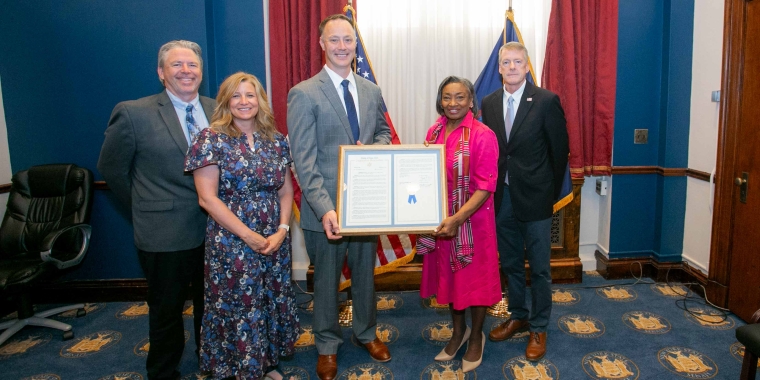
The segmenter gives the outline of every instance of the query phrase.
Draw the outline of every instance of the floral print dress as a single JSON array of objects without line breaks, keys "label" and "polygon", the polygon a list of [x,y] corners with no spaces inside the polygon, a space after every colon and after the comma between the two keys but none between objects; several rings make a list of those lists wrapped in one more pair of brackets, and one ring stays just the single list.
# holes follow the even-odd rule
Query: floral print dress
[{"label": "floral print dress", "polygon": [[[290,236],[286,237],[278,251],[268,255],[257,254],[238,237],[216,223],[214,218],[208,217],[205,250],[204,316],[202,322],[200,359],[202,371],[212,371],[214,378],[222,378],[236,375],[246,379],[260,379],[268,367],[276,365],[280,356],[288,356],[294,352],[294,344],[300,334],[295,295],[291,285],[291,251]],[[250,148],[245,134],[238,138],[211,131],[209,127],[198,134],[186,157],[185,170],[190,171],[209,165],[218,165],[220,173],[218,196],[239,219],[254,231],[266,237],[275,233],[280,223],[280,210],[278,190],[283,184],[291,161],[288,142],[279,132],[271,142],[254,131],[254,147]]]}]

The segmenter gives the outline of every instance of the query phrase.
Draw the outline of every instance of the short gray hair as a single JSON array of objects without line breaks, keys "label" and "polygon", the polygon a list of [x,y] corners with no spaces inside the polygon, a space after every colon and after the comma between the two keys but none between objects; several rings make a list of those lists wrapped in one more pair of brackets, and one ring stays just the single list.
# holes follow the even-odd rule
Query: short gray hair
[{"label": "short gray hair", "polygon": [[508,50],[512,50],[523,51],[524,53],[525,58],[528,59],[529,55],[528,49],[521,43],[516,41],[511,41],[501,46],[498,53],[499,60],[499,64],[501,64],[501,57],[502,51]]},{"label": "short gray hair", "polygon": [[201,47],[196,43],[191,41],[183,40],[174,40],[168,42],[161,46],[158,53],[158,67],[163,67],[168,53],[171,49],[178,48],[186,48],[192,50],[196,55],[199,61],[201,71],[203,67],[202,54]]}]

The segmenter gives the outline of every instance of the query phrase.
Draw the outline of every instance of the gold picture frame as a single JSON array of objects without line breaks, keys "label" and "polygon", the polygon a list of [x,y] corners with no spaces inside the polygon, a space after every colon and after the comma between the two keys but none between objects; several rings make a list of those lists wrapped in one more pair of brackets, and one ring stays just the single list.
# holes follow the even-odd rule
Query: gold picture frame
[{"label": "gold picture frame", "polygon": [[397,233],[410,234],[432,233],[447,215],[448,200],[444,146],[440,144],[410,144],[406,145],[340,145],[338,169],[337,215],[341,235],[384,235]]}]

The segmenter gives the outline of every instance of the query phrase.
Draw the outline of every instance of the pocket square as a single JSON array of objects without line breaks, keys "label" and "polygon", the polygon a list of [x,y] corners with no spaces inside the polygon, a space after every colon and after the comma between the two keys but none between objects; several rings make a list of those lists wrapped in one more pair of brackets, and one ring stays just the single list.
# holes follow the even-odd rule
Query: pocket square
[{"label": "pocket square", "polygon": [[532,101],[532,98],[527,98],[526,101]]}]

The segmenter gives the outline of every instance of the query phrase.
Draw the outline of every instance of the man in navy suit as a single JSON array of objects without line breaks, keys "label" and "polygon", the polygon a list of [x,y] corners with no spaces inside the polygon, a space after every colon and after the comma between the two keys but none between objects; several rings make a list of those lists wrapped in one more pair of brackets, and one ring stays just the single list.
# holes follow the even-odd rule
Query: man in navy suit
[{"label": "man in navy suit", "polygon": [[191,41],[178,40],[166,43],[159,49],[157,73],[166,90],[158,94],[117,104],[111,115],[97,168],[117,198],[131,209],[135,247],[148,284],[149,328],[150,349],[146,365],[149,379],[179,379],[180,374],[176,369],[181,359],[184,347],[183,307],[189,290],[193,299],[196,346],[200,348],[200,326],[203,309],[203,289],[204,241],[207,216],[200,207],[192,175],[184,173],[185,155],[193,135],[208,126],[216,104],[215,100],[199,95],[198,90],[202,80],[201,46]]},{"label": "man in navy suit", "polygon": [[[527,49],[519,42],[509,42],[499,49],[499,70],[505,86],[482,99],[482,121],[495,132],[499,141],[498,180],[495,195],[497,242],[502,268],[507,276],[510,319],[490,332],[489,338],[494,341],[506,340],[519,331],[531,330],[525,358],[532,361],[540,360],[546,353],[546,332],[552,307],[550,260],[553,205],[559,196],[569,153],[568,138],[564,114],[558,95],[527,82],[526,77],[529,70]],[[527,257],[531,271],[531,306],[529,311],[526,298],[526,277],[524,261]]]}]

